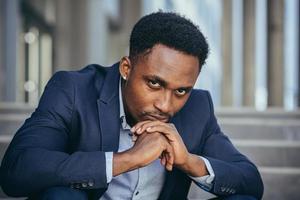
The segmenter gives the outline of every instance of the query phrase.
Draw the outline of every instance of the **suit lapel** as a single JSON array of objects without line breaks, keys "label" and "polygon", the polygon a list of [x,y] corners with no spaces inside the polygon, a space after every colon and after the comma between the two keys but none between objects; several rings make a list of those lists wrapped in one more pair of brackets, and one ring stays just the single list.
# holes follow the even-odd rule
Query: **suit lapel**
[{"label": "suit lapel", "polygon": [[119,85],[118,86],[120,76],[118,70],[118,63],[108,70],[107,74],[104,80],[103,86],[101,92],[100,97],[97,101],[98,107],[99,120],[101,133],[101,150],[106,152],[108,151],[112,151],[116,152],[118,150],[119,142],[120,121],[119,116],[119,93],[118,89]]}]

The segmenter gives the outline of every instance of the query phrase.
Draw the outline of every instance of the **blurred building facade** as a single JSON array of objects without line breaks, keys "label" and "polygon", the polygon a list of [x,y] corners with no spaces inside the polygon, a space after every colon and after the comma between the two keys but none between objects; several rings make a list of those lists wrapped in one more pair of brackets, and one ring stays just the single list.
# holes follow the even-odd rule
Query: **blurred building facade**
[{"label": "blurred building facade", "polygon": [[[123,56],[128,54],[128,49],[130,32],[135,23],[141,16],[158,10],[175,11],[190,18],[202,31],[210,44],[210,55],[196,83],[196,87],[210,90],[215,104],[220,125],[236,146],[257,164],[265,183],[265,192],[264,199],[298,199],[300,195],[300,162],[298,158],[300,150],[300,103],[299,26],[299,0],[128,0],[0,0],[0,161],[14,133],[36,106],[47,82],[54,72],[61,70],[77,70],[88,64],[95,63],[108,66],[118,61]],[[193,184],[188,199],[198,199],[199,195]],[[5,196],[0,190],[0,199]]]},{"label": "blurred building facade", "polygon": [[128,54],[128,43],[130,31],[134,24],[141,16],[160,9],[167,11],[176,11],[190,18],[197,24],[207,37],[211,50],[208,61],[199,78],[196,87],[210,89],[216,106],[237,107],[250,107],[263,110],[269,107],[280,107],[290,110],[298,109],[299,102],[299,2],[295,0],[204,0],[200,1],[158,0],[151,1],[145,0],[91,0],[87,1],[77,0],[1,0],[0,25],[0,102],[23,102],[36,105],[46,83],[54,72],[60,70],[73,70],[78,69],[90,63],[98,63],[104,65],[109,65],[117,61],[123,56]]}]

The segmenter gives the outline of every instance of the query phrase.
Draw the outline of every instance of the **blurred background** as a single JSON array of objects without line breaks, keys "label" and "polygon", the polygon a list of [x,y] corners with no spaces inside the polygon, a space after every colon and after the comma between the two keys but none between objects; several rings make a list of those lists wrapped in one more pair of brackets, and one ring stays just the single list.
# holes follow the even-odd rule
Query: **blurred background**
[{"label": "blurred background", "polygon": [[[107,66],[111,65],[128,53],[129,38],[132,27],[141,16],[158,10],[175,11],[189,18],[200,27],[210,44],[210,55],[196,83],[196,88],[208,89],[212,95],[220,125],[224,131],[238,148],[257,164],[262,175],[265,185],[264,199],[299,199],[300,195],[300,107],[299,27],[299,0],[293,0],[101,0],[0,0],[0,161],[14,133],[35,108],[47,82],[54,72],[61,70],[77,70],[88,64],[95,63]],[[199,199],[199,191],[192,185],[188,199]],[[0,198],[6,198],[4,194],[0,192]],[[213,196],[203,193],[208,198]]]}]

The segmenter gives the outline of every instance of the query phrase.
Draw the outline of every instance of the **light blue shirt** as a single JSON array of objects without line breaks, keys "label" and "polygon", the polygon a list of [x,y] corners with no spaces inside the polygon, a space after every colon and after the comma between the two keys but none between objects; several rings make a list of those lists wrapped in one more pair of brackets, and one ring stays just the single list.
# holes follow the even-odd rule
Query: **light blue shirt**
[{"label": "light blue shirt", "polygon": [[[166,172],[164,166],[160,165],[160,160],[158,159],[154,161],[150,164],[144,167],[121,174],[115,177],[112,176],[113,160],[113,152],[105,152],[106,160],[106,168],[107,182],[109,185],[107,190],[99,200],[127,199],[131,199],[135,200],[140,199],[158,199],[160,193],[162,189],[165,178]],[[121,87],[121,82],[120,80],[119,87],[120,116],[121,121],[120,128],[120,136],[118,152],[124,151],[132,147],[135,144],[132,140],[132,134],[130,131],[131,127],[127,124],[124,111]],[[199,177],[194,177],[190,176],[195,182],[199,187],[199,189],[209,190],[212,188],[213,182],[215,175],[211,166],[209,162],[206,158],[200,156],[204,161],[209,174],[205,176]]]}]

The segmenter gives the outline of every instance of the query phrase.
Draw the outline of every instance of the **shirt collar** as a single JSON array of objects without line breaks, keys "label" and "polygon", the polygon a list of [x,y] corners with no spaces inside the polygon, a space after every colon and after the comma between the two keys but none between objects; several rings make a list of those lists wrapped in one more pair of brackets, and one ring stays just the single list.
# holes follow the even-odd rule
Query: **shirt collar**
[{"label": "shirt collar", "polygon": [[122,94],[121,83],[121,79],[120,77],[119,84],[119,98],[120,114],[120,118],[121,124],[123,129],[126,130],[131,128],[129,124],[127,123],[124,109]]}]

